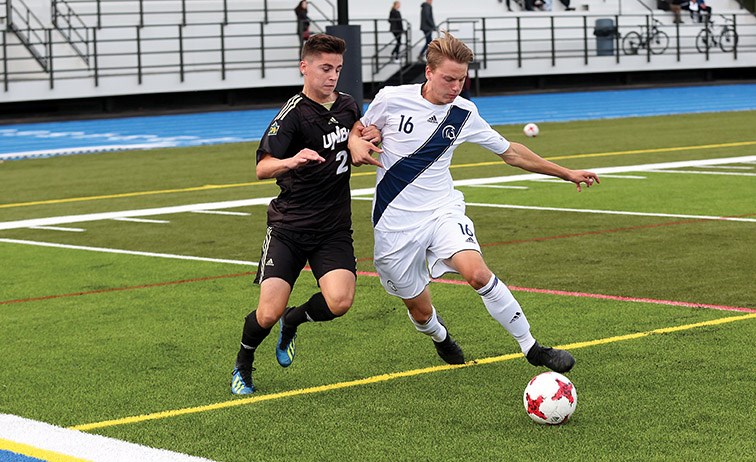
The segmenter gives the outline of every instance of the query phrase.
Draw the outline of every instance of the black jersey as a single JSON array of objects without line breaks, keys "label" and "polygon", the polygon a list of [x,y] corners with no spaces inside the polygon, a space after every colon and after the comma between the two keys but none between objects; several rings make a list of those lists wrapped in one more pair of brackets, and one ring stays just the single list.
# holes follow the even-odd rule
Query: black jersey
[{"label": "black jersey", "polygon": [[349,185],[351,170],[351,159],[347,149],[347,142],[350,129],[359,118],[358,106],[350,95],[339,93],[330,110],[300,93],[289,100],[270,124],[257,152],[257,162],[267,153],[278,159],[292,158],[303,148],[313,149],[326,161],[320,164],[306,165],[278,176],[276,181],[281,190],[279,196],[270,203],[268,210],[268,225],[292,230],[317,232],[351,228],[351,201]]}]

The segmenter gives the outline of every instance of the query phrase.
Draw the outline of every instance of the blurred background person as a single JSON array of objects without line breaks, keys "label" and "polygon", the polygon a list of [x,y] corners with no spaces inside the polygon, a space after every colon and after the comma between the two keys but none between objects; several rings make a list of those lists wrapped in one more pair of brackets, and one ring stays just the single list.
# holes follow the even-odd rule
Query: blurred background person
[{"label": "blurred background person", "polygon": [[309,38],[310,34],[310,20],[307,14],[307,0],[301,0],[295,8],[294,10],[296,15],[297,21],[297,33],[300,38],[300,42],[304,42]]},{"label": "blurred background person", "polygon": [[399,10],[401,5],[399,1],[394,1],[390,11],[388,20],[390,24],[390,30],[394,35],[396,43],[391,55],[394,62],[399,62],[399,55],[401,44],[401,38],[404,32],[402,17]]},{"label": "blurred background person", "polygon": [[432,0],[427,0],[421,4],[421,9],[420,28],[425,37],[425,43],[418,56],[419,61],[425,61],[425,53],[433,38],[431,33],[437,29],[433,16],[432,5]]}]

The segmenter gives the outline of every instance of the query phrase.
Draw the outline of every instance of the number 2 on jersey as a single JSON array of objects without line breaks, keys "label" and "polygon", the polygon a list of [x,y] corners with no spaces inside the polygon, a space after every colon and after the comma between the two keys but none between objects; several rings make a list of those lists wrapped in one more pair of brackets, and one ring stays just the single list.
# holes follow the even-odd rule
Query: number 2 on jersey
[{"label": "number 2 on jersey", "polygon": [[337,175],[348,172],[348,161],[349,157],[346,150],[342,150],[336,154],[336,158],[337,162],[340,162],[336,173]]}]

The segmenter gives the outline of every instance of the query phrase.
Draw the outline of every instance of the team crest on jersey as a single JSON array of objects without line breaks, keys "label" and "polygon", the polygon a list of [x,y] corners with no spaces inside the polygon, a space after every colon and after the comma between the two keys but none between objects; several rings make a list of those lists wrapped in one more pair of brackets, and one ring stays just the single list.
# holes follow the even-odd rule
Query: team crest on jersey
[{"label": "team crest on jersey", "polygon": [[450,125],[446,125],[442,130],[442,134],[443,138],[447,139],[452,140],[452,141],[456,139],[456,130],[454,126]]},{"label": "team crest on jersey", "polygon": [[276,135],[280,128],[276,120],[271,125],[268,132],[268,136],[272,136]]}]

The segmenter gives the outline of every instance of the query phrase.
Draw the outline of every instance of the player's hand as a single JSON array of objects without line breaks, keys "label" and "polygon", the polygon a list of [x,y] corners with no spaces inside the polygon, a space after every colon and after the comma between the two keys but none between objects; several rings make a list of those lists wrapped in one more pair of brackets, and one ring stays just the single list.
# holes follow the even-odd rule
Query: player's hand
[{"label": "player's hand", "polygon": [[365,140],[377,146],[382,141],[381,134],[380,130],[374,125],[368,125],[370,126],[360,128],[360,137]]},{"label": "player's hand", "polygon": [[325,159],[321,156],[315,151],[308,148],[304,148],[298,153],[293,157],[291,158],[289,167],[293,170],[303,166],[311,163],[315,163],[319,164],[325,162]]},{"label": "player's hand", "polygon": [[595,181],[596,184],[600,183],[599,177],[594,173],[589,171],[575,170],[571,170],[569,175],[568,180],[576,184],[578,192],[582,192],[581,183],[584,183],[586,187],[591,187]]},{"label": "player's hand", "polygon": [[356,166],[367,165],[373,165],[382,168],[384,168],[382,164],[376,159],[371,156],[373,152],[379,153],[383,152],[382,149],[376,146],[372,143],[360,137],[356,137],[352,136],[349,141],[349,149],[351,157],[352,165]]}]

